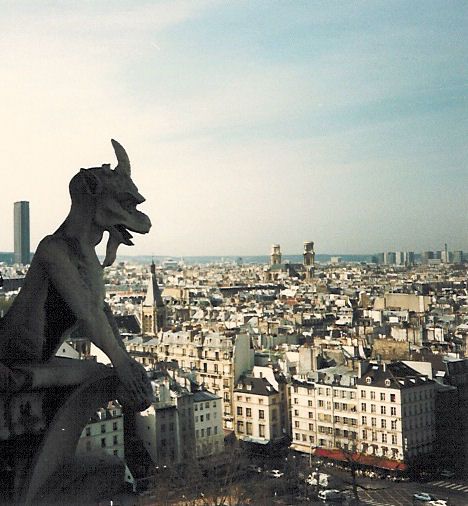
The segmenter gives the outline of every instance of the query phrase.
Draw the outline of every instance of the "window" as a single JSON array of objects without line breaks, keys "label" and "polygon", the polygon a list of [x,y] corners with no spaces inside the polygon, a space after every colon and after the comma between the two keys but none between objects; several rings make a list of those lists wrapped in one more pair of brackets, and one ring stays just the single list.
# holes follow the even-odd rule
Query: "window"
[{"label": "window", "polygon": [[392,416],[396,416],[396,407],[391,407],[391,414]]},{"label": "window", "polygon": [[312,419],[314,416],[313,417],[313,412],[309,412],[308,415],[308,417]]},{"label": "window", "polygon": [[206,414],[206,419],[207,421],[210,420],[210,413]]},{"label": "window", "polygon": [[308,400],[308,406],[311,407],[313,406],[313,404],[312,400]]},{"label": "window", "polygon": [[243,408],[241,407],[237,407],[237,415],[243,415]]},{"label": "window", "polygon": [[118,443],[118,437],[119,436],[115,435],[113,437],[113,445],[117,445]]},{"label": "window", "polygon": [[247,422],[246,425],[246,431],[247,435],[252,435],[252,424],[251,422]]},{"label": "window", "polygon": [[106,428],[105,424],[101,424],[101,433],[105,433],[106,432]]},{"label": "window", "polygon": [[386,429],[386,421],[387,420],[383,419],[381,421],[381,428]]},{"label": "window", "polygon": [[384,414],[385,416],[386,412],[386,408],[385,406],[381,406],[381,414]]},{"label": "window", "polygon": [[263,404],[264,402],[264,401],[261,397],[258,401],[259,404]]},{"label": "window", "polygon": [[363,429],[365,430],[362,430],[362,439],[366,440],[367,438],[367,430]]},{"label": "window", "polygon": [[252,416],[251,413],[251,408],[246,408],[246,415],[247,417],[251,417]]},{"label": "window", "polygon": [[385,393],[380,393],[380,399],[381,401],[385,401]]},{"label": "window", "polygon": [[309,431],[313,431],[313,424],[309,423],[308,425],[309,429]]},{"label": "window", "polygon": [[365,390],[361,390],[361,398],[366,398],[366,392]]},{"label": "window", "polygon": [[324,406],[324,402],[323,400],[319,400],[318,402],[318,406],[323,408]]},{"label": "window", "polygon": [[383,433],[382,436],[382,443],[387,443],[387,434]]},{"label": "window", "polygon": [[216,425],[214,428],[214,435],[217,435],[218,433],[218,428]]},{"label": "window", "polygon": [[376,431],[372,431],[372,441],[377,441],[377,433]]},{"label": "window", "polygon": [[244,422],[240,421],[238,421],[237,424],[237,432],[239,433],[243,433],[244,431]]},{"label": "window", "polygon": [[[195,404],[194,409],[196,411],[198,411],[198,404]],[[239,396],[238,399],[239,401]]]},{"label": "window", "polygon": [[[211,436],[211,427],[208,427],[206,430],[206,434],[207,436]],[[247,433],[249,433],[248,430],[248,423],[247,426]]]},{"label": "window", "polygon": [[260,424],[259,427],[259,436],[261,437],[265,437],[265,425]]},{"label": "window", "polygon": [[106,446],[106,438],[101,438],[101,448],[105,448]]},{"label": "window", "polygon": [[367,425],[367,418],[366,416],[362,416],[362,423],[363,425]]},{"label": "window", "polygon": [[264,410],[259,410],[259,419],[264,419]]},{"label": "window", "polygon": [[371,400],[375,400],[376,397],[375,392],[376,391],[371,391],[370,396]]},{"label": "window", "polygon": [[90,436],[91,434],[91,432],[90,427],[86,427],[86,436]]},{"label": "window", "polygon": [[205,429],[201,429],[201,437],[204,437],[205,435]]},{"label": "window", "polygon": [[376,406],[373,404],[371,404],[371,413],[376,413]]},{"label": "window", "polygon": [[294,416],[299,416],[299,410],[295,409],[297,410],[294,410]]},{"label": "window", "polygon": [[113,422],[113,429],[114,431],[118,430],[118,422]]},{"label": "window", "polygon": [[394,394],[390,394],[390,401],[392,402],[396,402],[396,395]]},{"label": "window", "polygon": [[209,402],[205,402],[205,408],[209,408]]},{"label": "window", "polygon": [[307,437],[306,434],[302,434],[302,441],[305,441],[303,442],[307,441]]},{"label": "window", "polygon": [[392,435],[392,444],[397,444],[397,437],[396,435]]},{"label": "window", "polygon": [[294,398],[293,402],[294,400],[294,404],[298,404],[298,398]]},{"label": "window", "polygon": [[361,411],[366,412],[366,403],[362,403],[361,406]]},{"label": "window", "polygon": [[204,420],[204,415],[201,415],[200,418],[200,422],[203,422]]},{"label": "window", "polygon": [[392,430],[396,430],[397,428],[397,421],[392,420],[391,423],[391,428]]},{"label": "window", "polygon": [[299,428],[300,424],[299,421],[296,421],[294,422],[295,428]]},{"label": "window", "polygon": [[295,433],[295,438],[296,440],[300,440],[300,434],[299,433]]},{"label": "window", "polygon": [[373,417],[371,419],[371,425],[372,427],[376,427],[376,419],[377,418]]}]

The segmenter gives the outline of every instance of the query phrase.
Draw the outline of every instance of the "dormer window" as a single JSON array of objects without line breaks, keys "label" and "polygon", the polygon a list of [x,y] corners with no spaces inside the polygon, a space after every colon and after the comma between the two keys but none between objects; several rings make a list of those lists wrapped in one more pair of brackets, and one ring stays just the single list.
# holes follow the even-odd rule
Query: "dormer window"
[{"label": "dormer window", "polygon": [[388,387],[392,386],[391,385],[391,383],[390,379],[386,379],[385,381],[385,385]]},{"label": "dormer window", "polygon": [[373,383],[372,382],[372,378],[371,377],[367,377],[366,379],[366,383],[369,384]]}]

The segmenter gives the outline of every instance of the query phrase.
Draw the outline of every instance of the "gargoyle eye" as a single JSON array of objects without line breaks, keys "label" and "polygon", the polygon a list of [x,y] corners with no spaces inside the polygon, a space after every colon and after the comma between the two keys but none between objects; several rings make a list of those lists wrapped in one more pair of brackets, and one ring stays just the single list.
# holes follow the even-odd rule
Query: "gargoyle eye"
[{"label": "gargoyle eye", "polygon": [[119,194],[118,199],[120,204],[123,208],[128,210],[133,209],[140,203],[139,199],[137,198],[133,195],[129,193]]}]

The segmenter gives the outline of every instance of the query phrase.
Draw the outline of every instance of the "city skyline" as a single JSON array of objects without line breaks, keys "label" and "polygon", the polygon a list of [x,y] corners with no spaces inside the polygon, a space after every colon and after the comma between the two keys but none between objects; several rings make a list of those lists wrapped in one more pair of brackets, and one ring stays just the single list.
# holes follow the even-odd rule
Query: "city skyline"
[{"label": "city skyline", "polygon": [[0,22],[4,42],[0,51],[5,67],[2,106],[4,112],[2,189],[5,197],[0,204],[0,251],[11,251],[13,225],[11,207],[14,201],[31,201],[31,250],[63,221],[69,209],[68,182],[80,168],[115,162],[109,138],[117,138],[127,150],[132,163],[134,180],[147,200],[141,207],[151,217],[154,228],[131,248],[120,248],[121,255],[268,255],[272,243],[279,243],[284,254],[300,253],[304,240],[314,240],[317,253],[351,254],[442,249],[447,242],[450,250],[468,250],[468,212],[464,190],[466,186],[466,77],[467,37],[462,13],[468,8],[464,2],[420,2],[286,3],[272,7],[263,1],[231,5],[216,1],[182,2],[120,2],[110,9],[102,4],[6,3]]}]

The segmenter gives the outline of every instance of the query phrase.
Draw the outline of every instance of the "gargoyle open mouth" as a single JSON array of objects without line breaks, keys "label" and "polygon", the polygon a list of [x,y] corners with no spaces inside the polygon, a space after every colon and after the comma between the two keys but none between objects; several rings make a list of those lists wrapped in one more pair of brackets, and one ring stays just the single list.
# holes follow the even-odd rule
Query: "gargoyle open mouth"
[{"label": "gargoyle open mouth", "polygon": [[134,244],[131,239],[133,238],[132,234],[129,231],[124,225],[120,224],[112,227],[111,226],[110,234],[116,236],[115,239],[116,239],[123,244],[130,246],[134,245]]}]

